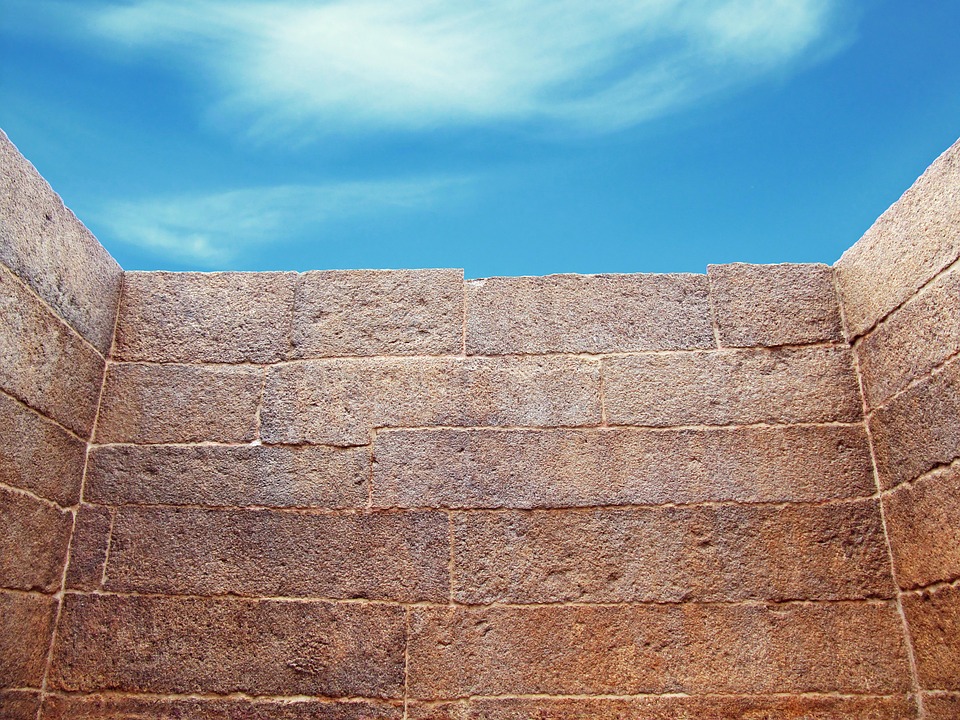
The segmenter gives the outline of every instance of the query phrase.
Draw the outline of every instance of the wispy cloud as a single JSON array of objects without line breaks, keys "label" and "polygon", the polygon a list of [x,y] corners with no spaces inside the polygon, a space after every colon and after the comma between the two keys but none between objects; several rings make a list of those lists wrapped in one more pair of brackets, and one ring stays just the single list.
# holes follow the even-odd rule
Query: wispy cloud
[{"label": "wispy cloud", "polygon": [[239,117],[251,133],[271,138],[384,129],[420,130],[449,125],[538,122],[583,132],[602,132],[630,126],[710,96],[740,88],[829,53],[842,45],[841,0],[487,0],[483,2],[451,2],[447,0],[332,0],[320,3],[291,0],[136,0],[130,4],[101,6],[87,25],[96,36],[140,50],[151,48],[174,54],[193,75],[211,82],[214,115],[223,121]]}]

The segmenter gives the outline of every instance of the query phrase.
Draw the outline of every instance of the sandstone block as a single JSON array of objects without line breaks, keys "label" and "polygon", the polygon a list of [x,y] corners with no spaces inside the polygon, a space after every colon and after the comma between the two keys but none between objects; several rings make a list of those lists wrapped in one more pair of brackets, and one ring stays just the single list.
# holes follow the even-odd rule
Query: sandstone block
[{"label": "sandstone block", "polygon": [[43,416],[0,392],[0,483],[22,488],[64,506],[70,506],[78,502],[84,462],[85,444]]},{"label": "sandstone block", "polygon": [[960,691],[960,587],[945,586],[938,589],[904,594],[902,598],[903,608],[912,639],[919,680],[921,688]]},{"label": "sandstone block", "polygon": [[114,355],[117,360],[163,362],[268,363],[283,359],[288,347],[296,273],[250,272],[195,273],[191,272],[126,272],[124,278]]},{"label": "sandstone block", "polygon": [[226,506],[319,507],[334,509],[367,506],[370,465],[369,448],[336,448],[320,446],[121,446],[95,446],[90,453],[85,490],[86,497],[92,502],[110,505],[147,504]]},{"label": "sandstone block", "polygon": [[459,429],[380,431],[376,438],[372,493],[374,507],[524,508],[605,505],[683,503],[725,500],[748,502],[813,501],[830,498],[870,495],[875,489],[864,429],[852,426],[821,426],[817,427],[686,430],[608,429],[523,430]]},{"label": "sandstone block", "polygon": [[306,695],[336,697],[401,698],[404,684],[404,610],[396,606],[266,601],[82,595],[66,595],[50,675],[50,686],[61,690],[86,692],[107,689],[135,692],[224,694],[240,692],[256,695]]},{"label": "sandstone block", "polygon": [[72,517],[69,513],[18,492],[0,488],[0,587],[56,593],[59,589],[72,527]]},{"label": "sandstone block", "polygon": [[850,353],[846,348],[817,347],[800,349],[725,350],[699,353],[668,353],[607,358],[603,360],[604,400],[610,424],[665,427],[684,425],[723,425],[760,423],[783,424],[806,422],[855,422],[861,419],[862,407]]},{"label": "sandstone block", "polygon": [[487,426],[508,425],[541,426],[594,425],[601,422],[598,363],[577,358],[373,358],[304,361],[277,366],[268,370],[261,417],[263,441],[270,443],[321,443],[339,445],[361,445],[370,443],[370,428],[379,427],[447,425]]},{"label": "sandstone block", "polygon": [[708,266],[711,300],[717,324],[721,347],[745,347],[790,345],[825,342],[837,342],[843,340],[838,300],[833,281],[833,271],[829,266],[818,264],[791,264],[759,265],[735,263]]},{"label": "sandstone block", "polygon": [[397,270],[315,271],[302,274],[298,281],[292,336],[291,357],[304,358],[340,356],[411,355],[463,354],[463,270],[439,270]]},{"label": "sandstone block", "polygon": [[0,689],[0,716],[7,720],[36,720],[40,705],[39,692],[26,690],[9,689],[9,690]]},{"label": "sandstone block", "polygon": [[231,442],[250,442],[256,437],[256,412],[262,387],[262,371],[254,368],[235,366],[155,365],[116,363],[109,366],[101,407],[96,439],[101,443],[155,443],[212,441]]},{"label": "sandstone block", "polygon": [[124,592],[199,595],[231,594],[268,597],[369,598],[407,602],[447,600],[449,592],[448,569],[449,551],[447,514],[436,511],[360,514],[306,514],[267,510],[212,510],[125,507],[117,510],[104,588]]},{"label": "sandstone block", "polygon": [[42,680],[56,611],[56,600],[49,596],[0,590],[0,687],[11,688],[40,688]]},{"label": "sandstone block", "polygon": [[860,336],[911,296],[928,281],[960,256],[960,140],[935,161],[903,196],[881,216],[858,242],[844,254],[836,264],[839,285],[849,331],[853,336]]},{"label": "sandstone block", "polygon": [[0,266],[0,357],[0,388],[35,409],[52,418],[84,439],[90,436],[101,385],[104,362],[94,349],[82,340],[44,306],[33,293],[8,271]]},{"label": "sandstone block", "polygon": [[82,504],[78,510],[71,544],[69,565],[66,580],[66,587],[70,589],[91,591],[101,587],[114,516],[114,511],[110,508],[100,507]]},{"label": "sandstone block", "polygon": [[960,715],[960,692],[953,693],[945,692],[931,693],[922,693],[926,720],[956,720]]},{"label": "sandstone block", "polygon": [[820,603],[811,605],[671,605],[448,608],[416,608],[411,615],[408,680],[410,697],[421,699],[449,699],[472,695],[533,694],[574,694],[745,693],[823,692],[893,694],[909,689],[906,654],[896,610],[892,603]]},{"label": "sandstone block", "polygon": [[466,285],[466,335],[467,353],[477,355],[564,353],[594,353],[676,349],[709,348],[715,345],[710,317],[707,279],[704,275],[682,274],[627,274],[623,275],[554,275],[542,277],[500,277],[468,281]]},{"label": "sandstone block", "polygon": [[68,323],[105,356],[110,348],[121,282],[122,270],[102,246],[73,214],[27,160],[23,157],[0,130],[0,260],[26,283]]}]

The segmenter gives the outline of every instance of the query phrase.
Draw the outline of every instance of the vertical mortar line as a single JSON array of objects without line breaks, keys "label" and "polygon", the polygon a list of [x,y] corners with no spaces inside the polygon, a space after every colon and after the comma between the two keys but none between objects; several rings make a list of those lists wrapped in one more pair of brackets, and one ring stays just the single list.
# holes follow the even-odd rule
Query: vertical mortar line
[{"label": "vertical mortar line", "polygon": [[601,414],[601,426],[607,426],[608,420],[606,407],[604,378],[605,372],[605,363],[602,357],[598,361],[599,389],[599,395]]},{"label": "vertical mortar line", "polygon": [[269,365],[263,365],[261,369],[262,370],[261,385],[258,397],[257,407],[255,412],[254,421],[255,437],[251,444],[256,445],[262,444],[261,429],[261,414],[263,406],[267,376],[269,369]]},{"label": "vertical mortar line", "polygon": [[450,509],[447,513],[448,517],[448,544],[449,548],[448,567],[448,580],[449,602],[450,606],[454,604],[454,570],[455,556],[454,533],[454,512]]},{"label": "vertical mortar line", "polygon": [[377,428],[372,427],[369,432],[370,439],[369,446],[369,467],[367,475],[367,502],[366,509],[372,512],[373,504],[373,485],[375,457],[375,448]]},{"label": "vertical mortar line", "polygon": [[101,574],[100,589],[102,590],[105,585],[107,577],[107,571],[115,523],[118,512],[118,508],[111,508],[111,517],[105,551]]},{"label": "vertical mortar line", "polygon": [[721,348],[718,317],[715,306],[712,282],[708,270],[707,274],[708,288],[708,302],[712,332],[717,350]]},{"label": "vertical mortar line", "polygon": [[467,283],[465,279],[462,285],[462,348],[462,354],[465,358],[467,354]]}]

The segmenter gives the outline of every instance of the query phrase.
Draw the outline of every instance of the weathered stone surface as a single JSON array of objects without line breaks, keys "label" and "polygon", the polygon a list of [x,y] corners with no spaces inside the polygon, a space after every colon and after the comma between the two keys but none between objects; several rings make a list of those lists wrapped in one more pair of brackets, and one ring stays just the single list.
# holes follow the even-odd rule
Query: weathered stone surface
[{"label": "weathered stone surface", "polygon": [[1,389],[62,424],[83,438],[89,437],[96,411],[103,371],[104,361],[93,349],[66,326],[63,320],[52,314],[11,272],[0,266],[0,385]]},{"label": "weathered stone surface", "polygon": [[276,443],[312,442],[339,445],[369,444],[371,427],[449,425],[494,426],[498,425],[545,426],[591,425],[600,423],[599,366],[594,360],[555,358],[391,358],[316,360],[284,364],[268,370],[261,416],[263,442]]},{"label": "weathered stone surface", "polygon": [[85,444],[54,423],[0,391],[0,483],[22,488],[64,506],[71,506],[78,501],[84,461]]},{"label": "weathered stone surface", "polygon": [[887,405],[873,413],[869,421],[873,439],[879,477],[884,488],[890,488],[902,482],[912,480],[931,470],[948,464],[960,457],[960,385],[960,359],[951,362],[938,372],[899,395]]},{"label": "weathered stone surface", "polygon": [[96,436],[99,443],[157,443],[210,441],[233,442],[250,442],[256,437],[256,413],[262,386],[262,371],[254,368],[235,366],[157,365],[114,363],[108,369]]},{"label": "weathered stone surface", "polygon": [[466,604],[576,602],[653,602],[767,600],[834,600],[892,596],[893,590],[879,509],[875,500],[817,506],[731,506],[518,511],[477,511],[454,514],[453,598]]},{"label": "weathered stone surface", "polygon": [[955,693],[945,692],[931,693],[922,693],[925,712],[925,720],[956,720],[960,715],[960,692]]},{"label": "weathered stone surface", "polygon": [[631,274],[627,275],[554,275],[542,277],[497,277],[466,282],[466,345],[468,354],[485,355],[557,353],[595,353],[714,347],[706,276],[690,274]]},{"label": "weathered stone surface", "polygon": [[925,476],[912,485],[901,485],[884,497],[885,514],[898,582],[902,588],[922,587],[936,582],[960,579],[960,461],[949,467]]},{"label": "weathered stone surface", "polygon": [[806,501],[873,494],[875,488],[864,430],[854,426],[819,426],[815,427],[690,430],[600,429],[538,430],[385,430],[377,433],[372,491],[374,507],[524,508],[599,505],[684,503],[724,500],[751,502]]},{"label": "weathered stone surface", "polygon": [[91,450],[85,488],[86,498],[92,502],[107,504],[158,504],[224,506],[319,507],[334,509],[367,506],[371,451],[367,448],[338,448],[319,446],[136,446],[96,446]]},{"label": "weathered stone surface", "polygon": [[836,266],[848,331],[855,336],[861,335],[911,296],[928,281],[960,256],[960,140],[938,158],[903,196],[881,216],[860,240],[841,257]]},{"label": "weathered stone surface", "polygon": [[945,586],[934,590],[904,594],[902,599],[904,611],[912,639],[920,686],[926,689],[960,690],[960,587]]},{"label": "weathered stone surface", "polygon": [[51,597],[43,595],[0,590],[0,687],[13,688],[39,688],[43,677],[47,654],[53,629],[56,601]]},{"label": "weathered stone surface", "polygon": [[143,508],[120,508],[116,514],[104,589],[169,594],[204,595],[232,594],[267,597],[366,598],[406,602],[447,600],[449,593],[448,571],[449,551],[447,514],[439,511],[418,511],[363,514],[307,514],[270,510],[226,510]]},{"label": "weathered stone surface", "polygon": [[40,704],[39,691],[18,690],[14,689],[10,690],[0,689],[0,716],[6,720],[36,720]]},{"label": "weathered stone surface", "polygon": [[70,589],[91,591],[101,588],[103,573],[107,555],[114,512],[111,508],[99,507],[82,504],[78,511],[70,551],[70,559],[66,579],[66,587]]},{"label": "weathered stone surface", "polygon": [[612,424],[665,427],[683,425],[720,425],[762,423],[785,424],[803,422],[856,422],[862,418],[862,407],[850,353],[846,348],[815,347],[799,349],[724,350],[698,353],[665,353],[608,358],[603,360],[604,398],[608,421]]},{"label": "weathered stone surface", "polygon": [[960,267],[940,277],[891,315],[858,343],[857,351],[868,407],[877,407],[913,380],[921,378],[946,359],[960,352]]},{"label": "weathered stone surface", "polygon": [[292,334],[291,357],[306,358],[346,356],[463,354],[463,329],[464,295],[462,270],[393,270],[317,271],[304,273],[299,277]]},{"label": "weathered stone surface", "polygon": [[6,136],[0,130],[0,260],[25,282],[65,320],[105,356],[110,347],[122,275],[121,268],[73,214],[27,160],[23,158]]},{"label": "weathered stone surface", "polygon": [[65,598],[50,676],[51,687],[71,691],[116,690],[165,693],[246,693],[258,695],[307,695],[335,697],[401,698],[404,684],[404,609],[395,606],[299,602],[80,595],[68,594]]},{"label": "weathered stone surface", "polygon": [[0,487],[0,586],[7,588],[53,592],[59,590],[72,526],[71,514],[26,495]]},{"label": "weathered stone surface", "polygon": [[843,340],[838,300],[834,285],[832,268],[819,264],[791,264],[759,265],[734,263],[708,266],[711,300],[716,319],[721,347],[744,347],[790,345],[823,342],[836,342]]},{"label": "weathered stone surface", "polygon": [[296,273],[248,272],[195,273],[191,272],[126,272],[124,279],[114,354],[115,359],[130,361],[174,362],[267,363],[284,358],[288,348]]},{"label": "weathered stone surface", "polygon": [[479,695],[522,694],[634,694],[676,692],[756,694],[798,692],[826,692],[895,694],[909,689],[909,674],[898,614],[892,603],[819,603],[811,605],[671,605],[448,608],[417,608],[412,611],[409,647],[409,695],[419,699],[443,699]]}]

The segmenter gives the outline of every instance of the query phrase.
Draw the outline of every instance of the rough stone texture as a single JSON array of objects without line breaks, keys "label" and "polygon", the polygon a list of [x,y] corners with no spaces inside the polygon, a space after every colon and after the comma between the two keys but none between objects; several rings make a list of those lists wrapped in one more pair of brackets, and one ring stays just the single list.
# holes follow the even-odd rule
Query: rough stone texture
[{"label": "rough stone texture", "polygon": [[835,265],[849,333],[854,336],[861,335],[909,298],[921,287],[960,256],[960,140],[940,156],[899,200],[887,210],[855,245],[845,252]]},{"label": "rough stone texture", "polygon": [[908,690],[907,661],[896,609],[891,603],[817,605],[677,605],[448,608],[418,608],[412,611],[408,679],[410,697],[421,699],[459,698],[469,695],[528,694],[629,694],[677,692],[718,693],[828,692],[892,694]]},{"label": "rough stone texture", "polygon": [[716,320],[720,345],[724,347],[774,346],[824,342],[838,342],[843,340],[838,300],[834,285],[833,272],[829,266],[817,264],[792,264],[758,265],[735,263],[708,266],[711,300]]},{"label": "rough stone texture", "polygon": [[72,517],[69,513],[24,494],[0,487],[0,586],[7,588],[53,592],[59,590],[66,552],[72,527]]},{"label": "rough stone texture", "polygon": [[69,563],[66,579],[66,588],[78,590],[98,590],[101,585],[114,517],[114,511],[109,508],[99,507],[83,504],[78,511],[71,544]]},{"label": "rough stone texture", "polygon": [[941,693],[923,693],[925,714],[925,720],[956,720],[960,715],[960,692],[954,693],[943,692]]},{"label": "rough stone texture", "polygon": [[40,688],[54,621],[56,602],[53,598],[44,595],[0,590],[0,688]]},{"label": "rough stone texture", "polygon": [[924,376],[944,361],[960,352],[960,266],[938,278],[920,294],[911,299],[858,343],[857,353],[864,384],[865,396],[869,407],[877,407],[913,380]]},{"label": "rough stone texture", "polygon": [[603,361],[604,403],[610,424],[665,427],[689,425],[718,425],[764,423],[780,424],[810,422],[856,422],[862,419],[862,408],[850,353],[846,348],[818,347],[799,349],[713,351],[700,353],[665,353],[610,358]]},{"label": "rough stone texture", "polygon": [[229,594],[269,597],[368,598],[403,602],[446,601],[449,595],[448,569],[449,553],[447,514],[436,510],[365,514],[307,514],[270,510],[218,510],[147,508],[122,508],[116,513],[104,588],[108,590],[203,596]]},{"label": "rough stone texture", "polygon": [[301,602],[256,601],[237,599],[182,599],[136,596],[66,595],[50,675],[51,687],[71,691],[121,690],[135,692],[220,694],[242,692],[257,695],[301,695],[386,698],[402,697],[404,684],[404,609],[390,606]]},{"label": "rough stone texture", "polygon": [[886,406],[873,414],[869,422],[873,437],[878,473],[884,488],[890,488],[902,482],[912,480],[931,470],[948,464],[960,457],[960,384],[960,360],[955,360],[934,375],[923,380],[898,396]]},{"label": "rough stone texture", "polygon": [[290,357],[305,358],[341,356],[412,355],[463,354],[464,295],[462,270],[430,270],[313,271],[300,276],[297,288]]},{"label": "rough stone texture", "polygon": [[265,363],[283,359],[288,348],[296,273],[240,272],[199,273],[159,272],[126,272],[124,278],[123,291],[118,319],[114,359],[129,361],[176,362]]},{"label": "rough stone texture", "polygon": [[84,461],[85,444],[48,419],[0,391],[0,483],[24,489],[64,506],[72,506],[78,501]]},{"label": "rough stone texture", "polygon": [[960,691],[960,587],[946,586],[918,593],[906,593],[903,597],[903,608],[910,630],[921,688]]},{"label": "rough stone texture", "polygon": [[334,509],[367,506],[371,451],[367,448],[336,448],[320,446],[289,447],[279,446],[119,446],[97,446],[91,450],[84,494],[89,501],[104,504],[155,504],[225,506],[320,507]]},{"label": "rough stone texture", "polygon": [[555,275],[543,277],[498,277],[466,282],[466,345],[468,354],[485,355],[557,353],[592,353],[704,348],[714,347],[706,276],[689,274],[634,274],[630,275]]},{"label": "rough stone texture", "polygon": [[35,291],[56,312],[104,355],[108,352],[112,339],[122,273],[117,263],[73,214],[27,160],[23,158],[4,133],[0,130],[0,260]]},{"label": "rough stone texture", "polygon": [[39,692],[24,690],[6,690],[0,689],[0,716],[6,720],[36,720],[40,704]]},{"label": "rough stone texture", "polygon": [[891,596],[893,592],[879,508],[875,500],[817,506],[722,506],[718,507],[467,512],[454,515],[453,598],[466,604],[576,602],[654,602],[766,600],[833,600]]},{"label": "rough stone texture", "polygon": [[0,384],[0,388],[33,408],[54,419],[83,438],[89,437],[96,411],[104,364],[103,359],[59,318],[44,307],[38,298],[9,271],[0,266]]},{"label": "rough stone texture", "polygon": [[873,494],[875,488],[864,430],[855,426],[817,426],[813,427],[694,430],[591,429],[577,430],[402,430],[377,432],[372,491],[373,507],[525,508],[630,504],[686,503],[727,500],[746,502],[812,501]]},{"label": "rough stone texture", "polygon": [[264,443],[321,443],[339,445],[361,445],[370,443],[370,428],[379,427],[448,425],[459,426],[562,426],[599,424],[601,417],[599,397],[599,367],[597,362],[575,358],[456,358],[316,360],[285,364],[268,370],[261,416]]},{"label": "rough stone texture", "polygon": [[98,443],[157,443],[213,441],[230,442],[249,442],[256,438],[256,414],[261,392],[263,373],[260,369],[238,366],[153,365],[118,363],[109,365],[107,374],[96,437]]}]

